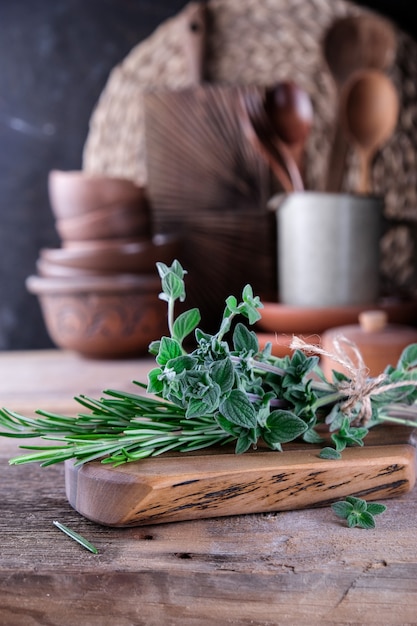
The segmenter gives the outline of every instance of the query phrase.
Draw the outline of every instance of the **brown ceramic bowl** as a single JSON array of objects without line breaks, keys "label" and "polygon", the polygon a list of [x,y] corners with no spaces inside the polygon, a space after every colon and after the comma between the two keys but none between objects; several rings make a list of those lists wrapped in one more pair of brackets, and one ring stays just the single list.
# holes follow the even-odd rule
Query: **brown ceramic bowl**
[{"label": "brown ceramic bowl", "polygon": [[58,278],[70,278],[80,276],[87,276],[102,275],[93,270],[85,270],[87,269],[69,267],[62,265],[56,264],[45,259],[38,258],[36,262],[36,267],[38,275],[43,277]]},{"label": "brown ceramic bowl", "polygon": [[132,237],[137,237],[150,238],[152,233],[150,211],[145,206],[141,207],[133,206],[112,206],[98,209],[78,216],[67,218],[57,219],[55,223],[56,228],[62,240],[77,241],[94,240],[98,239]]},{"label": "brown ceramic bowl", "polygon": [[57,219],[66,219],[105,207],[118,206],[140,207],[144,204],[149,204],[145,189],[137,185],[132,181],[128,179],[91,174],[80,170],[69,171],[53,170],[49,172],[48,181],[49,198],[52,210]]},{"label": "brown ceramic bowl", "polygon": [[332,327],[355,323],[360,313],[370,309],[385,311],[390,322],[394,323],[415,325],[417,318],[417,301],[399,300],[392,298],[381,299],[377,304],[319,308],[289,306],[274,302],[263,302],[264,308],[260,310],[261,318],[256,325],[264,331],[270,333],[293,333],[297,334],[320,333]]},{"label": "brown ceramic bowl", "polygon": [[118,273],[122,272],[142,274],[155,272],[155,264],[159,261],[169,264],[178,256],[180,249],[180,241],[178,237],[166,235],[157,235],[151,240],[145,240],[131,241],[127,243],[112,242],[106,247],[102,242],[97,246],[92,242],[85,242],[85,245],[78,247],[70,247],[50,249],[41,249],[40,258],[61,266],[91,270],[100,273]]},{"label": "brown ceramic bowl", "polygon": [[149,242],[149,237],[144,238],[142,237],[125,237],[121,238],[100,239],[88,240],[63,241],[61,247],[65,249],[76,250],[86,250],[90,251],[94,250],[99,252],[101,251],[106,253],[112,250],[119,249],[121,245],[123,246],[127,244],[135,244]]},{"label": "brown ceramic bowl", "polygon": [[165,304],[158,297],[160,290],[160,281],[157,276],[147,277],[133,275],[76,277],[70,278],[47,278],[34,275],[27,278],[26,284],[28,291],[38,297],[47,330],[52,340],[59,348],[71,350],[90,358],[120,358],[147,354],[149,343],[167,333],[166,309]]}]

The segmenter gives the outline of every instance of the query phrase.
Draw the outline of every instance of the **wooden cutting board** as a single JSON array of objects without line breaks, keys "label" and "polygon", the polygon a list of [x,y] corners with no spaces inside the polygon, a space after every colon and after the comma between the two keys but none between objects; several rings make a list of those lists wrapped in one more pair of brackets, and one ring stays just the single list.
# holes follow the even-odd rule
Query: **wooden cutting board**
[{"label": "wooden cutting board", "polygon": [[282,453],[262,449],[235,456],[232,449],[210,449],[196,453],[169,454],[126,464],[115,468],[93,461],[77,467],[72,461],[65,462],[65,478],[67,498],[72,507],[89,520],[108,526],[137,526],[149,524],[250,513],[281,511],[327,505],[348,495],[352,495],[370,500],[390,498],[406,493],[413,488],[416,477],[416,463],[413,430],[401,427],[380,427],[370,432],[366,446],[349,448],[344,451],[341,460],[325,460],[318,457],[319,449],[305,444],[288,444]]}]

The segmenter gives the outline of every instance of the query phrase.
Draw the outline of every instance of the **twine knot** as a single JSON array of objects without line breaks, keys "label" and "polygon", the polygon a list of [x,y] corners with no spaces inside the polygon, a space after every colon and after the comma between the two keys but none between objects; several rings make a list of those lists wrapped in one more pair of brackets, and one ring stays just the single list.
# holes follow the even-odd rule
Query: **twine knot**
[{"label": "twine knot", "polygon": [[290,349],[299,349],[307,353],[312,353],[327,357],[342,366],[349,379],[338,381],[334,383],[337,389],[346,399],[341,403],[340,408],[342,412],[352,419],[352,424],[366,426],[372,417],[372,397],[396,388],[413,385],[417,387],[417,381],[405,381],[384,384],[388,377],[383,373],[375,377],[369,377],[369,371],[357,346],[351,341],[342,335],[338,335],[333,340],[333,352],[328,351],[316,345],[310,344],[298,337],[294,336],[290,345]]}]

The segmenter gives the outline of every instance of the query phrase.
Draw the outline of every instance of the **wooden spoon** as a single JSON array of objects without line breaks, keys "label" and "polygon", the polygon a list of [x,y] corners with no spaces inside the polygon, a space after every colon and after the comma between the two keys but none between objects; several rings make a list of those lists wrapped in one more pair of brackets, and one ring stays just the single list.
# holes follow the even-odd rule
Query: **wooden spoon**
[{"label": "wooden spoon", "polygon": [[[358,16],[350,16],[336,19],[327,30],[323,42],[323,53],[339,92],[347,79],[356,71],[362,69],[373,69],[386,70],[391,66],[395,58],[397,41],[394,28],[388,20],[376,14],[371,13]],[[340,111],[336,120],[336,129],[330,153],[326,184],[327,191],[339,192],[342,186],[346,158],[348,149],[348,145],[340,127]]]},{"label": "wooden spoon", "polygon": [[335,80],[339,87],[348,79],[351,74],[357,70],[366,68],[375,69],[386,69],[391,66],[394,60],[396,51],[396,36],[393,27],[389,21],[376,14],[365,14],[358,16],[349,16],[335,20],[325,34],[323,42],[323,50],[326,61]]},{"label": "wooden spoon", "polygon": [[242,129],[246,137],[257,151],[269,164],[272,171],[286,192],[297,191],[302,191],[304,187],[300,173],[291,153],[288,148],[277,134],[265,109],[263,94],[257,89],[244,91],[240,96],[238,113]]},{"label": "wooden spoon", "polygon": [[363,70],[355,73],[346,84],[341,93],[341,102],[342,124],[350,141],[355,145],[360,161],[360,174],[356,192],[361,193],[371,193],[370,172],[370,166],[376,153],[393,133],[397,123],[399,110],[399,100],[397,92],[392,82],[384,73],[377,70]]},{"label": "wooden spoon", "polygon": [[270,88],[267,88],[265,94],[265,109],[270,120],[271,124],[278,135],[288,148],[302,176],[304,172],[304,154],[305,144],[312,128],[313,116],[313,108],[309,94],[293,82],[289,81],[283,81]]}]

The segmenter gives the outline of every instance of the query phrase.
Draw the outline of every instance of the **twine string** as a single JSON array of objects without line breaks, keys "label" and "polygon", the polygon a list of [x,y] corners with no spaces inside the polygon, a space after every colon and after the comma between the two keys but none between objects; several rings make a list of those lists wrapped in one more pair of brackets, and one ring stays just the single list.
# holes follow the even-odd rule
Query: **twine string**
[{"label": "twine string", "polygon": [[[375,377],[369,377],[369,371],[357,346],[343,335],[337,335],[333,340],[333,353],[317,345],[310,344],[299,337],[294,336],[290,345],[290,349],[298,349],[306,353],[312,353],[329,358],[343,367],[348,374],[348,380],[339,381],[335,383],[336,389],[347,398],[341,403],[341,411],[349,417],[353,416],[355,410],[359,409],[352,423],[365,427],[372,417],[372,397],[406,386],[417,386],[417,380],[410,380],[384,384],[387,379],[386,374],[382,373]],[[348,350],[352,353],[350,357]]]}]

